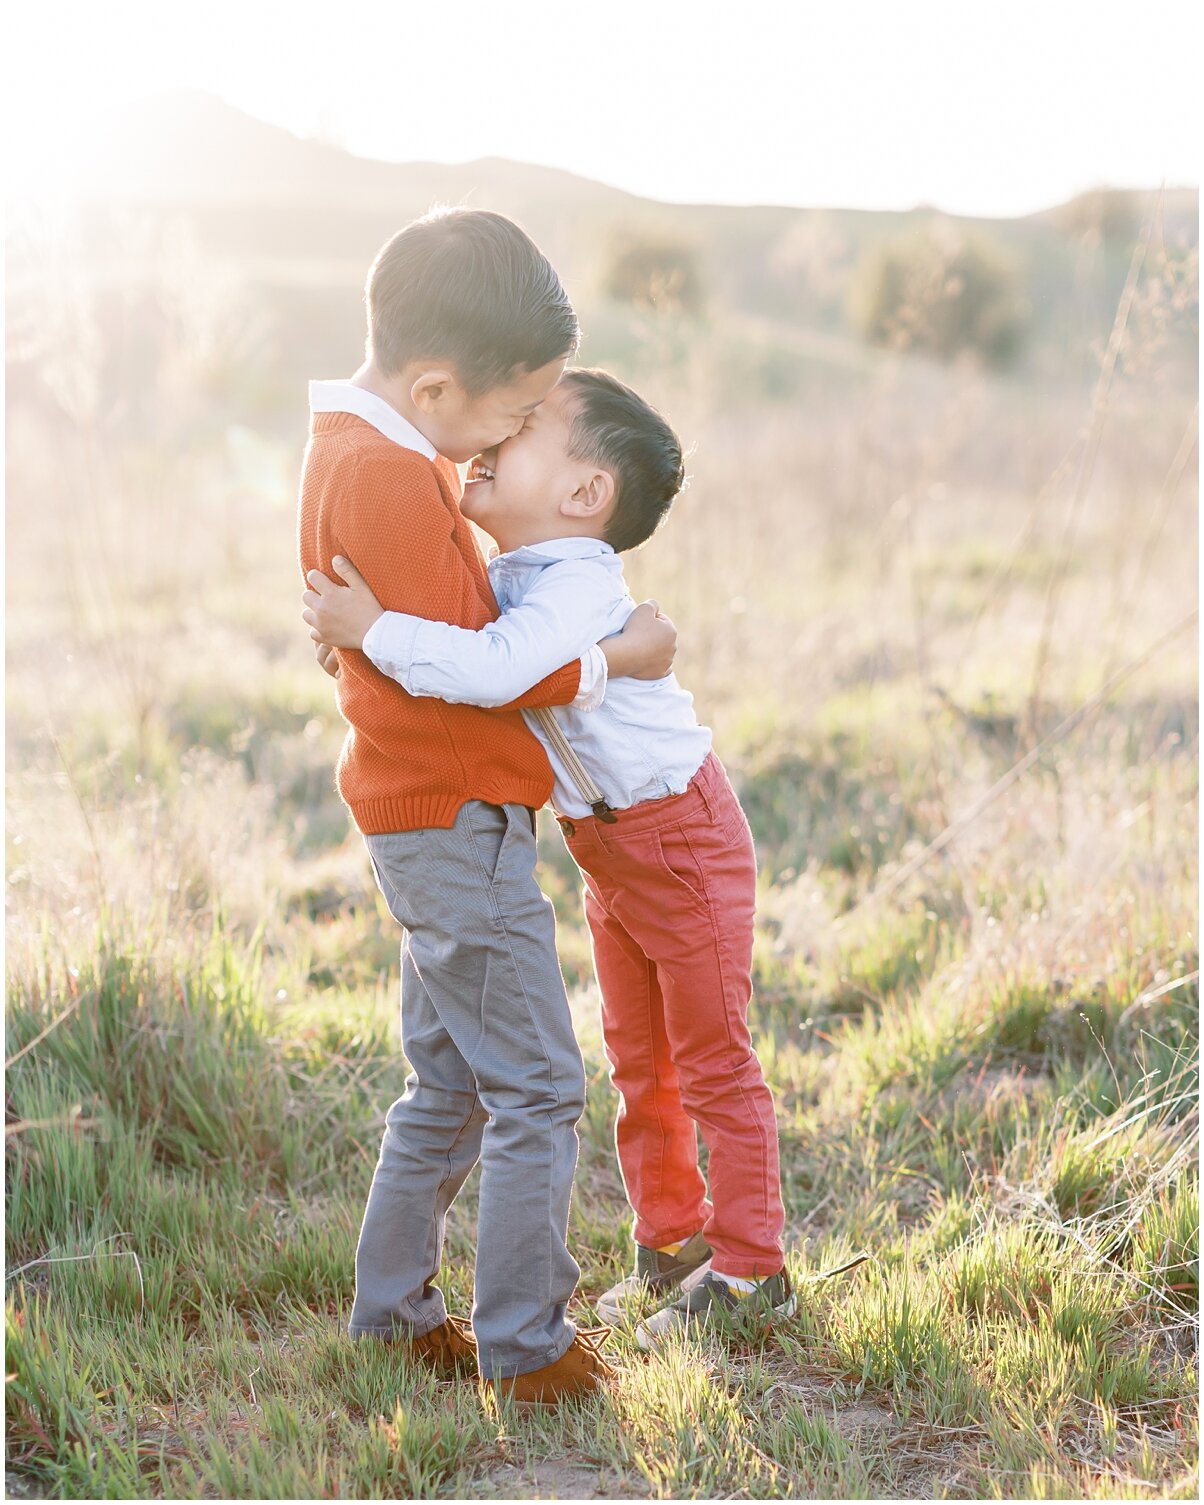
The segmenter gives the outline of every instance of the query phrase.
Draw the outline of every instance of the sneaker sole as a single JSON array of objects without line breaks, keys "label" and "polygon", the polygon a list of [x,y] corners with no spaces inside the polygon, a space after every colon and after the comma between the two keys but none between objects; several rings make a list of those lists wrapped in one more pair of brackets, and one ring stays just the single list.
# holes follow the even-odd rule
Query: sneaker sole
[{"label": "sneaker sole", "polygon": [[621,1284],[602,1294],[594,1304],[595,1310],[602,1321],[612,1325],[620,1325],[628,1319],[628,1307],[637,1307],[644,1298],[645,1289],[633,1287],[629,1293],[625,1293]]}]

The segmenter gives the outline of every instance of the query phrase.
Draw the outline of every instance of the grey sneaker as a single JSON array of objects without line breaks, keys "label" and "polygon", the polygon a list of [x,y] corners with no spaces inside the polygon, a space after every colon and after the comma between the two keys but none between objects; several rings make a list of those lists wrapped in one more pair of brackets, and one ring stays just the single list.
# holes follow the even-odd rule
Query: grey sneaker
[{"label": "grey sneaker", "polygon": [[675,1333],[724,1321],[730,1324],[737,1323],[744,1317],[762,1321],[770,1315],[789,1317],[794,1315],[797,1305],[787,1271],[783,1271],[762,1281],[755,1292],[745,1293],[729,1286],[723,1277],[709,1270],[674,1302],[657,1312],[637,1327],[635,1334],[636,1343],[643,1351],[651,1350]]},{"label": "grey sneaker", "polygon": [[681,1286],[685,1279],[705,1265],[712,1253],[701,1232],[692,1236],[675,1255],[636,1244],[636,1270],[603,1294],[594,1304],[598,1314],[607,1323],[618,1324],[641,1307],[647,1308],[650,1300],[666,1298]]}]

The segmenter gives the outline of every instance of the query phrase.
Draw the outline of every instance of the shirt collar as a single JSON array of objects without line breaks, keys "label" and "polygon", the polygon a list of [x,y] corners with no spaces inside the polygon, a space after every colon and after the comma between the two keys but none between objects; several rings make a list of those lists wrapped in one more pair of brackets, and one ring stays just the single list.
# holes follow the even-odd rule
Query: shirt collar
[{"label": "shirt collar", "polygon": [[310,381],[309,388],[310,410],[314,413],[347,413],[361,418],[399,446],[418,452],[433,462],[437,457],[436,448],[409,421],[377,395],[347,380]]},{"label": "shirt collar", "polygon": [[549,540],[533,545],[523,546],[503,554],[496,554],[490,563],[514,561],[518,563],[559,561],[570,559],[588,559],[613,555],[615,551],[611,545],[603,540],[588,537],[572,536],[564,538]]}]

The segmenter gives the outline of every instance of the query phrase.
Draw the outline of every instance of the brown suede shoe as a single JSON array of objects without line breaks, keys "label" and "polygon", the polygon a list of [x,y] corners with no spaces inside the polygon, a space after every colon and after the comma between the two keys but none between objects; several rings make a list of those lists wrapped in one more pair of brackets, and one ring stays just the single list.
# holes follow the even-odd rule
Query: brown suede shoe
[{"label": "brown suede shoe", "polygon": [[423,1335],[402,1340],[407,1351],[440,1376],[453,1377],[463,1368],[476,1361],[477,1353],[476,1344],[469,1321],[449,1314],[443,1322]]},{"label": "brown suede shoe", "polygon": [[496,1382],[484,1380],[485,1392],[500,1401],[510,1401],[521,1410],[536,1410],[557,1405],[561,1401],[594,1393],[615,1380],[617,1374],[601,1355],[599,1348],[612,1331],[608,1326],[594,1329],[579,1329],[571,1345],[558,1360],[541,1368]]}]

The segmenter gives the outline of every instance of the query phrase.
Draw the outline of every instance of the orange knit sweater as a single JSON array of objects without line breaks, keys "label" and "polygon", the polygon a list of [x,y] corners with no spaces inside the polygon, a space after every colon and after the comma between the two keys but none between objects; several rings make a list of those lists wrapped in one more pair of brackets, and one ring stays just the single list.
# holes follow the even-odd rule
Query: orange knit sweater
[{"label": "orange knit sweater", "polygon": [[[471,528],[459,511],[460,481],[454,465],[442,457],[433,461],[394,442],[359,417],[341,412],[313,415],[300,488],[298,548],[302,574],[314,567],[332,574],[331,557],[342,553],[359,568],[383,607],[477,630],[500,614]],[[541,807],[550,795],[553,780],[545,753],[522,719],[520,707],[571,702],[579,688],[580,660],[574,660],[507,707],[492,711],[411,695],[380,673],[360,650],[339,650],[338,706],[349,726],[336,771],[337,788],[363,834],[453,825],[459,808],[470,799]]]}]

